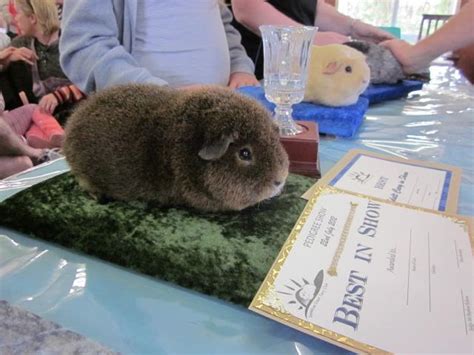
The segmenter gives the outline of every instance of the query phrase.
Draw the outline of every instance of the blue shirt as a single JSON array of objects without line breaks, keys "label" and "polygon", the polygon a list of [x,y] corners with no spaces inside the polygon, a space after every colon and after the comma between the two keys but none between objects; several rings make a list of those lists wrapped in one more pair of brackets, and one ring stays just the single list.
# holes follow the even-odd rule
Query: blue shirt
[{"label": "blue shirt", "polygon": [[[169,84],[158,76],[151,74],[149,68],[138,64],[132,53],[136,47],[137,37],[136,30],[142,25],[137,22],[138,0],[75,0],[65,1],[64,5],[62,25],[62,34],[60,38],[60,55],[61,65],[68,78],[72,81],[83,91],[88,93],[116,85],[128,83],[147,83],[159,85]],[[253,64],[240,43],[241,36],[231,24],[232,18],[230,10],[224,5],[219,5],[221,21],[224,25],[230,60],[230,72],[253,73],[254,68]],[[198,41],[203,38],[202,29],[196,26],[190,38]],[[211,63],[192,63],[188,60],[189,66],[194,65],[201,71],[208,71]],[[211,22],[211,19],[186,18],[188,23],[199,21]],[[182,19],[173,3],[169,1],[170,6],[176,10],[173,17]],[[200,0],[188,0],[185,6],[190,6]],[[185,11],[181,5],[180,11]],[[210,76],[205,75],[208,81]]]},{"label": "blue shirt", "polygon": [[132,55],[140,65],[148,69],[153,75],[166,81],[172,86],[176,87],[193,84],[214,84],[227,85],[230,74],[230,60],[229,49],[219,7],[217,0],[137,0],[137,23],[135,41]]}]

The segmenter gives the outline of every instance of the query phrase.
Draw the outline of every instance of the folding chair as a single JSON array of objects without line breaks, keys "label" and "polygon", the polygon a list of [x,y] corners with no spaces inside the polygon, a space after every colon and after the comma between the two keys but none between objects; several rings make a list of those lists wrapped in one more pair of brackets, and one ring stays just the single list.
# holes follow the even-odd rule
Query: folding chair
[{"label": "folding chair", "polygon": [[429,35],[435,31],[445,23],[452,16],[450,15],[443,15],[427,14],[423,14],[419,32],[418,36],[418,40],[419,40]]}]

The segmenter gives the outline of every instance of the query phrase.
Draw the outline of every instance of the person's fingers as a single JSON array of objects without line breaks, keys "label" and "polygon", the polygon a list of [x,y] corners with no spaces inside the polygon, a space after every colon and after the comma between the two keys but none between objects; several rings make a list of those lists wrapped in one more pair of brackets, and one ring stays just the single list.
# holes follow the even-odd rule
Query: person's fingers
[{"label": "person's fingers", "polygon": [[24,47],[19,47],[21,48],[16,49],[24,55],[33,59],[37,59],[37,57],[36,53],[32,50],[28,48]]},{"label": "person's fingers", "polygon": [[34,52],[27,48],[22,47],[15,52],[15,55],[18,55],[19,58],[24,61],[30,64],[33,64],[36,59],[37,61],[37,56]]},{"label": "person's fingers", "polygon": [[379,29],[378,29],[376,29],[375,35],[380,41],[392,39],[393,39],[397,38],[390,33]]},{"label": "person's fingers", "polygon": [[407,45],[408,44],[403,41],[398,39],[391,39],[393,40],[389,40],[381,42],[380,41],[380,46],[382,46],[391,50],[398,47],[406,47]]},{"label": "person's fingers", "polygon": [[390,37],[384,37],[378,36],[380,37],[373,38],[375,42],[375,43],[380,44],[380,43],[394,38]]},{"label": "person's fingers", "polygon": [[49,110],[50,114],[52,114],[58,105],[58,103],[56,97],[52,94],[48,94],[49,106]]},{"label": "person's fingers", "polygon": [[379,43],[380,46],[390,50],[392,50],[393,45],[394,44],[390,42],[392,41],[384,41]]},{"label": "person's fingers", "polygon": [[18,59],[23,61],[30,65],[33,65],[34,63],[30,58],[23,56],[19,57]]},{"label": "person's fingers", "polygon": [[366,40],[372,42],[378,43],[384,40],[392,39],[396,38],[392,34],[376,27],[368,24],[361,21],[356,21],[353,28],[355,37],[362,40]]},{"label": "person's fingers", "polygon": [[242,82],[238,83],[236,87],[238,88],[248,86],[258,86],[259,84],[258,82],[250,81],[244,81],[246,82]]},{"label": "person's fingers", "polygon": [[32,62],[31,57],[26,55],[20,51],[15,51],[11,53],[10,57],[10,61],[23,61],[31,65],[33,64],[33,60]]},{"label": "person's fingers", "polygon": [[0,52],[0,60],[3,60],[7,58],[13,53],[14,49],[13,47],[9,47],[2,50]]},{"label": "person's fingers", "polygon": [[259,85],[259,83],[255,76],[253,74],[245,73],[235,73],[231,75],[229,82],[227,86],[231,89],[235,89],[244,86],[254,86]]}]

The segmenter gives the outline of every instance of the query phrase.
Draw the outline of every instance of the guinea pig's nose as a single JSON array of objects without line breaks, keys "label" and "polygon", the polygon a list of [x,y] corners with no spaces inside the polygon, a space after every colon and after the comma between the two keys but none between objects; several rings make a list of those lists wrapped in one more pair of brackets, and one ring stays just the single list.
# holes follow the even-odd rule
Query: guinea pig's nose
[{"label": "guinea pig's nose", "polygon": [[281,181],[274,181],[274,185],[275,187],[279,187],[282,183]]}]

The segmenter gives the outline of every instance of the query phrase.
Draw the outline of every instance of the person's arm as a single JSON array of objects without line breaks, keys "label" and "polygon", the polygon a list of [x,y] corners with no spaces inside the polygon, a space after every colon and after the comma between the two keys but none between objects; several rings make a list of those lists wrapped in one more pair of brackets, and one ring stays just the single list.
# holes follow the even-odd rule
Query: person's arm
[{"label": "person's arm", "polygon": [[335,7],[328,4],[322,0],[317,1],[317,8],[315,25],[319,27],[321,30],[328,31],[334,31],[357,39],[370,41],[376,43],[395,38],[389,33],[376,27],[340,13]]},{"label": "person's arm", "polygon": [[50,114],[53,114],[57,106],[62,105],[66,103],[76,103],[80,101],[86,97],[75,85],[73,84],[60,87],[53,92],[43,96],[38,103],[40,107]]},{"label": "person's arm", "polygon": [[167,82],[152,75],[147,69],[140,67],[131,54],[126,51],[119,41],[120,34],[118,29],[112,0],[76,0],[64,2],[62,25],[63,29],[60,39],[60,62],[63,70],[69,79],[84,92],[88,93],[115,85],[132,82],[141,83],[152,83],[164,86]]},{"label": "person's arm", "polygon": [[265,0],[232,0],[232,9],[236,20],[255,34],[260,35],[259,26],[264,25],[296,26],[300,24],[278,10]]},{"label": "person's arm", "polygon": [[316,18],[315,25],[326,31],[335,31],[348,36],[352,35],[353,29],[352,25],[354,20],[351,17],[344,15],[336,10],[336,8],[328,4],[326,4],[324,0],[318,0],[317,5]]},{"label": "person's arm", "polygon": [[[254,33],[260,36],[259,25],[297,26],[302,24],[295,21],[278,10],[265,0],[232,0],[232,8],[237,21]],[[332,32],[324,32],[318,31],[315,35],[314,44],[321,45],[332,43],[342,43],[347,42],[349,38],[338,33]],[[321,0],[318,3],[323,1]]]},{"label": "person's arm", "polygon": [[466,46],[474,42],[474,31],[472,25],[474,21],[474,1],[471,1],[462,7],[459,13],[455,15],[443,26],[431,35],[425,38],[414,45],[411,45],[406,42],[399,40],[395,40],[384,42],[383,45],[390,49],[394,55],[401,63],[406,73],[415,73],[428,66],[432,60],[447,52],[456,50]]}]

